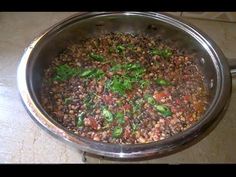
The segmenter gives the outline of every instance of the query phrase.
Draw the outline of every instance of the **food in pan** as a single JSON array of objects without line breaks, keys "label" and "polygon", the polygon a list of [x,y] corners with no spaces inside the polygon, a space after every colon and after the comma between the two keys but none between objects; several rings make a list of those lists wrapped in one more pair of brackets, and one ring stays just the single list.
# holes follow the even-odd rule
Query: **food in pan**
[{"label": "food in pan", "polygon": [[204,75],[195,63],[198,58],[179,52],[179,50],[165,44],[165,41],[143,34],[110,33],[80,41],[82,42],[72,44],[56,57],[45,71],[41,91],[41,102],[44,108],[51,117],[70,131],[80,136],[107,143],[126,144],[131,144],[148,143],[162,140],[186,130],[199,120],[207,109],[209,97],[209,92],[204,82]]}]

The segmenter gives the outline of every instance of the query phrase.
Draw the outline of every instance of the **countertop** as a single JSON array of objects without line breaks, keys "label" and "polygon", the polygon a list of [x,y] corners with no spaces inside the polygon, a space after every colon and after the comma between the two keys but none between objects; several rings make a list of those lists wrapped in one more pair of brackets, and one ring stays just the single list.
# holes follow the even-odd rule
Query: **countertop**
[{"label": "countertop", "polygon": [[[38,126],[30,117],[21,102],[17,87],[16,73],[18,64],[25,48],[29,44],[31,40],[53,24],[75,12],[18,12],[0,13],[0,14],[0,163],[83,163],[82,159],[82,155],[80,151],[56,139]],[[199,142],[189,148],[169,156],[147,160],[132,162],[135,163],[166,163],[170,164],[189,163],[236,163],[236,112],[235,108],[236,102],[236,83],[233,79],[232,93],[229,107],[225,115],[218,125],[209,135]],[[222,22],[185,18],[185,20],[195,25],[208,34],[221,48],[224,54],[229,58],[236,58],[236,23]],[[128,162],[112,161],[101,157],[86,155],[87,159],[86,163],[130,163]]]}]

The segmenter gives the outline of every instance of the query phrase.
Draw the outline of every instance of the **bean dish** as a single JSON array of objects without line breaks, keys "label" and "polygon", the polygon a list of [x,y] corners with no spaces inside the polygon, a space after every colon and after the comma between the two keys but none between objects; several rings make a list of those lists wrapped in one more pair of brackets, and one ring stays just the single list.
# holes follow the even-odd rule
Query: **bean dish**
[{"label": "bean dish", "polygon": [[77,135],[101,142],[117,144],[133,144],[148,143],[163,140],[186,130],[200,119],[208,106],[209,92],[204,81],[204,75],[198,67],[196,63],[197,58],[180,52],[180,50],[167,45],[165,41],[143,34],[107,33],[96,37],[92,37],[77,43],[73,43],[53,59],[49,67],[45,69],[40,93],[41,103],[43,107],[50,116],[67,129]]}]

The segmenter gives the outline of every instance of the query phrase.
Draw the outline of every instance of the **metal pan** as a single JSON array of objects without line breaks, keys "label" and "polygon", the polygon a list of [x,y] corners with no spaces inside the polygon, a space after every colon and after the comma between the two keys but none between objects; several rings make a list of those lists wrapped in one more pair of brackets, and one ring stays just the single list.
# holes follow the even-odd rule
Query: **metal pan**
[{"label": "metal pan", "polygon": [[[231,93],[231,77],[235,75],[236,60],[229,60],[233,63],[228,63],[226,58],[220,49],[208,36],[192,25],[174,17],[163,14],[148,12],[103,12],[99,13],[87,13],[74,15],[60,22],[44,32],[31,43],[24,53],[19,64],[17,76],[18,82],[18,87],[24,104],[32,119],[55,137],[65,141],[83,151],[99,155],[116,158],[139,158],[148,157],[154,155],[165,155],[178,150],[182,149],[200,139],[218,123],[224,112],[227,108]],[[53,120],[43,108],[39,101],[39,92],[42,80],[43,70],[49,65],[50,61],[70,43],[79,41],[86,38],[98,35],[106,32],[144,33],[165,39],[167,43],[177,48],[184,49],[187,54],[194,55],[199,59],[197,64],[204,73],[207,84],[210,90],[210,103],[203,117],[197,123],[187,130],[171,137],[167,139],[156,142],[144,144],[127,145],[111,144],[99,142],[81,137],[70,132]]]}]

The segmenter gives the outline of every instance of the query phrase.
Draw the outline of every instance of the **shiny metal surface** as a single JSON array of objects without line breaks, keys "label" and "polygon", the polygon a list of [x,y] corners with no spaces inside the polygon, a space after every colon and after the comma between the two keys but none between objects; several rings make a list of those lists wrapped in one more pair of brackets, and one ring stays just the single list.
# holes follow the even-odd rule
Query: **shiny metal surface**
[{"label": "shiny metal surface", "polygon": [[[162,14],[155,13],[131,12],[109,12],[107,13],[86,13],[82,15],[74,15],[55,25],[49,29],[33,41],[25,51],[18,68],[17,76],[19,89],[24,105],[34,120],[41,126],[57,138],[61,139],[77,147],[81,150],[92,153],[105,156],[119,158],[131,158],[146,157],[154,155],[164,155],[183,148],[199,138],[204,134],[216,123],[220,120],[220,114],[226,110],[231,91],[231,79],[229,67],[224,55],[212,40],[195,27],[186,23],[181,20]],[[199,58],[199,65],[205,74],[209,89],[211,89],[211,99],[208,109],[200,121],[195,125],[186,131],[165,140],[153,143],[133,145],[117,145],[98,142],[75,135],[69,132],[50,117],[41,106],[39,100],[39,93],[43,71],[48,65],[53,58],[69,44],[73,42],[78,42],[83,39],[103,33],[108,32],[116,32],[143,33],[147,33],[156,37],[160,37],[164,39],[173,46],[180,48],[184,48],[186,53],[193,55]]]},{"label": "shiny metal surface", "polygon": [[234,79],[236,76],[236,59],[229,59],[228,61],[230,69],[231,74]]}]

